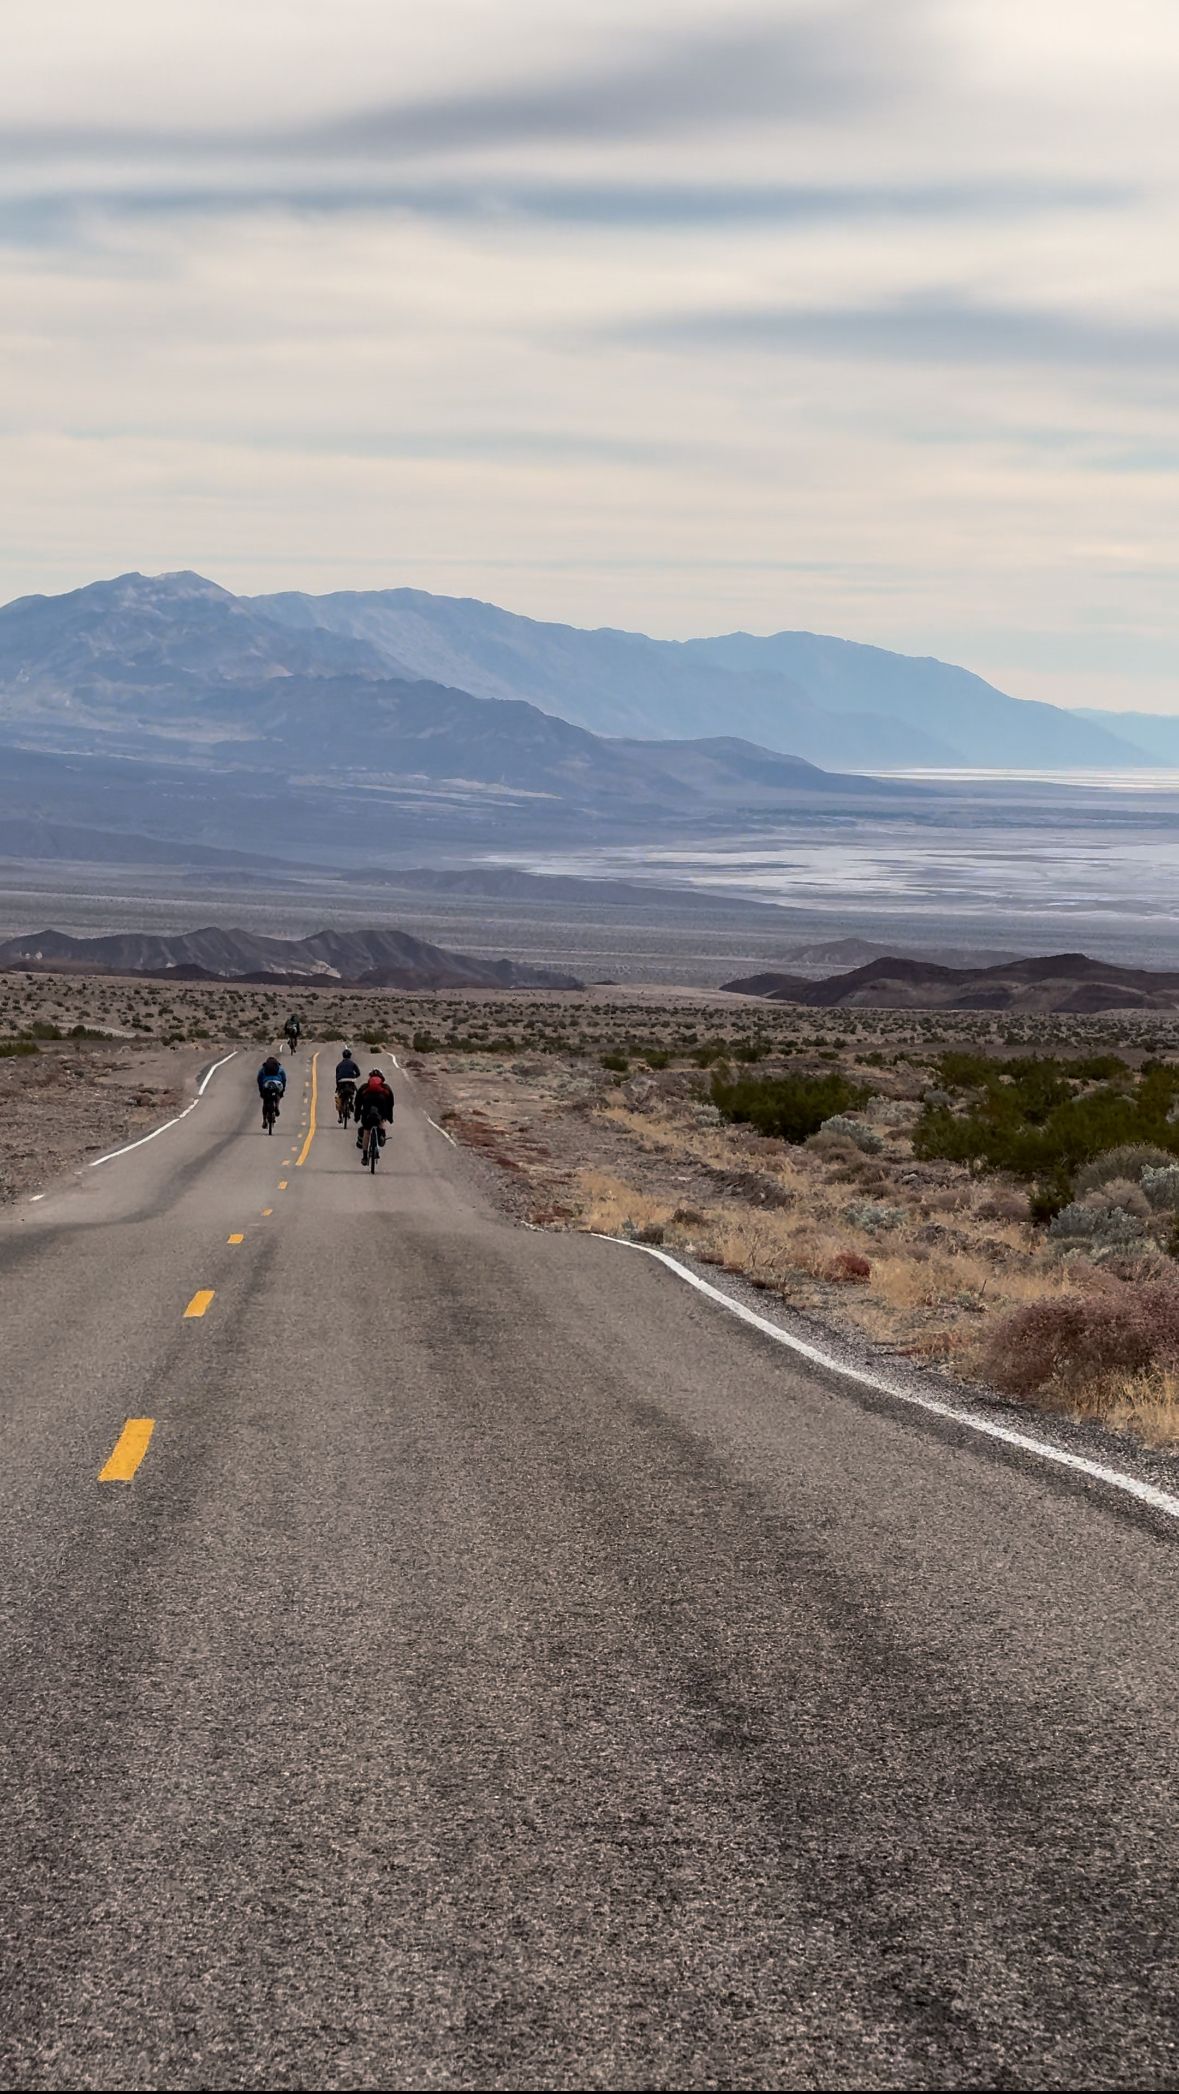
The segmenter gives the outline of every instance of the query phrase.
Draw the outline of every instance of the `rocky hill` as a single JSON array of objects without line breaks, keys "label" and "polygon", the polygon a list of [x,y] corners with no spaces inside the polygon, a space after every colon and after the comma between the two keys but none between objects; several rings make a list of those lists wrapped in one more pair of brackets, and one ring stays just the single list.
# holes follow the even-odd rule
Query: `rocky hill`
[{"label": "rocky hill", "polygon": [[816,980],[786,973],[767,972],[726,982],[725,989],[777,1001],[820,1008],[890,1008],[920,1010],[965,1010],[1088,1014],[1122,1009],[1166,1013],[1179,1011],[1179,974],[1130,969],[1078,953],[1011,960],[987,967],[949,967],[918,959],[886,956],[849,971]]},{"label": "rocky hill", "polygon": [[400,931],[388,929],[325,930],[298,941],[213,927],[174,935],[126,933],[84,938],[51,929],[11,939],[0,946],[0,967],[172,978],[401,989],[508,988],[574,989],[583,986],[577,977],[504,959],[487,960],[449,951]]}]

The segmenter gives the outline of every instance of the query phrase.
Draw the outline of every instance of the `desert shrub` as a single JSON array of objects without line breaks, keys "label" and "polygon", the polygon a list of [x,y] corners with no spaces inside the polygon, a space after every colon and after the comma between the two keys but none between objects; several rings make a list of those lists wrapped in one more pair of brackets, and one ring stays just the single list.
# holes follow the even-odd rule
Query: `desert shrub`
[{"label": "desert shrub", "polygon": [[1116,1147],[1101,1153],[1079,1171],[1075,1183],[1076,1194],[1082,1195],[1096,1190],[1110,1181],[1124,1179],[1139,1181],[1146,1169],[1166,1170],[1175,1166],[1175,1157],[1165,1149],[1149,1144],[1130,1144]]},{"label": "desert shrub", "polygon": [[[440,1048],[442,1043],[431,1033],[427,1030],[418,1030],[412,1034],[412,1051],[417,1054],[424,1054],[436,1051]],[[365,1044],[372,1046],[373,1042],[365,1036]]]},{"label": "desert shrub", "polygon": [[1144,1235],[1144,1223],[1141,1217],[1117,1206],[1093,1204],[1084,1201],[1070,1203],[1059,1211],[1051,1221],[1048,1232],[1051,1239],[1058,1242],[1083,1243],[1098,1246],[1121,1246]]},{"label": "desert shrub", "polygon": [[61,1029],[56,1024],[42,1020],[36,1020],[28,1028],[29,1036],[35,1040],[52,1041],[60,1041],[63,1036]]},{"label": "desert shrub", "polygon": [[872,1121],[879,1125],[891,1127],[907,1126],[913,1115],[913,1108],[909,1100],[875,1095],[868,1099],[865,1109]]},{"label": "desert shrub", "polygon": [[1014,1188],[998,1187],[979,1203],[977,1210],[980,1220],[1022,1222],[1028,1220],[1030,1213],[1030,1197],[1021,1190]]},{"label": "desert shrub", "polygon": [[620,1074],[626,1074],[629,1069],[629,1058],[624,1054],[616,1052],[608,1052],[601,1055],[599,1064],[606,1070]]},{"label": "desert shrub", "polygon": [[1083,1204],[1101,1210],[1122,1210],[1145,1221],[1151,1219],[1152,1209],[1144,1191],[1139,1184],[1128,1178],[1118,1178],[1109,1181],[1094,1191],[1083,1196]]},{"label": "desert shrub", "polygon": [[25,1038],[0,1040],[0,1058],[14,1058],[38,1054],[40,1050],[36,1040]]},{"label": "desert shrub", "polygon": [[[1105,1086],[1079,1093],[1064,1073],[1068,1064],[1014,1062],[992,1065],[993,1073],[976,1092],[964,1113],[928,1104],[914,1131],[914,1153],[921,1159],[939,1158],[1051,1183],[1070,1179],[1081,1167],[1109,1151],[1149,1144],[1174,1154],[1179,1148],[1179,1127],[1169,1125],[1166,1116],[1173,1098],[1172,1072],[1165,1070],[1141,1079],[1135,1088]],[[1124,1164],[1111,1166],[1110,1176],[1126,1176]]]},{"label": "desert shrub", "polygon": [[901,1226],[906,1218],[905,1210],[898,1206],[878,1202],[864,1201],[850,1207],[846,1210],[847,1221],[871,1234],[887,1233]]},{"label": "desert shrub", "polygon": [[803,1143],[831,1118],[862,1106],[866,1093],[836,1073],[813,1077],[793,1075],[776,1078],[741,1078],[729,1081],[718,1075],[713,1078],[712,1100],[724,1119],[752,1125],[760,1133],[792,1143]]},{"label": "desert shrub", "polygon": [[849,1283],[865,1283],[870,1280],[872,1267],[869,1260],[860,1254],[850,1250],[843,1250],[834,1254],[824,1269],[822,1276],[836,1282]]},{"label": "desert shrub", "polygon": [[1179,1214],[1179,1162],[1157,1166],[1148,1166],[1143,1169],[1139,1183],[1141,1190],[1153,1211]]},{"label": "desert shrub", "polygon": [[1112,1374],[1131,1374],[1179,1363],[1179,1287],[1169,1280],[1133,1280],[1045,1298],[1015,1310],[995,1327],[987,1349],[986,1372],[995,1385],[1017,1394],[1033,1394],[1055,1379],[1078,1384]]},{"label": "desert shrub", "polygon": [[819,1130],[820,1136],[837,1136],[852,1142],[865,1155],[876,1155],[882,1152],[884,1145],[882,1137],[871,1127],[842,1113],[838,1113],[824,1121]]}]

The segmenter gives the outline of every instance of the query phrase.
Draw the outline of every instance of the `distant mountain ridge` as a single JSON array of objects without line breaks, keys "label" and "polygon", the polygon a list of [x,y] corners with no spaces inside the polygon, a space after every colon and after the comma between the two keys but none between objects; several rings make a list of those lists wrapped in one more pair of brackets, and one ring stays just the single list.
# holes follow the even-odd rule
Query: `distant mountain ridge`
[{"label": "distant mountain ridge", "polygon": [[624,737],[671,738],[725,732],[824,766],[856,770],[943,766],[1085,768],[1133,765],[1149,761],[1130,738],[1060,708],[1007,695],[963,667],[808,632],[782,632],[764,637],[743,633],[671,642],[608,628],[593,631],[525,618],[477,600],[442,597],[410,588],[317,595],[289,592],[252,598],[251,605],[306,637],[325,631],[375,649],[396,673],[428,676],[490,698],[522,698],[596,733]]},{"label": "distant mountain ridge", "polygon": [[413,989],[520,988],[572,989],[584,986],[577,977],[504,959],[488,960],[450,951],[395,929],[324,930],[298,941],[212,926],[192,932],[171,934],[121,933],[86,938],[48,929],[0,943],[0,966],[237,982],[269,982],[309,986]]},{"label": "distant mountain ridge", "polygon": [[25,598],[0,610],[0,739],[61,756],[115,756],[257,770],[273,782],[299,774],[368,780],[412,780],[543,797],[589,813],[625,811],[636,818],[714,808],[773,807],[800,793],[887,794],[880,781],[831,774],[792,754],[761,748],[728,732],[687,741],[605,738],[519,696],[489,699],[386,660],[365,640],[284,623],[195,574],[154,577],[127,575],[56,598]]},{"label": "distant mountain ridge", "polygon": [[[641,770],[644,791],[660,768],[658,744],[722,742],[845,773],[924,767],[1119,768],[1158,760],[1112,722],[1009,696],[961,667],[812,633],[730,634],[678,642],[613,629],[587,630],[523,617],[493,605],[410,589],[239,597],[192,572],[151,577],[130,573],[55,597],[27,596],[0,609],[0,737],[35,733],[38,747],[76,750],[97,735],[110,750],[171,742],[246,762],[281,753],[288,727],[295,751],[322,757],[325,723],[375,707],[379,727],[423,689],[476,703],[507,702],[566,728],[563,768],[601,766],[600,791]],[[521,731],[525,716],[478,729],[471,711],[448,728],[483,744]],[[533,756],[546,731],[532,719],[526,728]],[[420,748],[428,733],[419,719],[413,734]],[[406,756],[394,734],[390,756]]]},{"label": "distant mountain ridge", "polygon": [[1127,968],[1076,952],[1023,958],[983,967],[951,967],[916,958],[887,956],[821,980],[770,971],[725,982],[726,991],[761,996],[767,1000],[823,1008],[959,1009],[963,1010],[1092,1014],[1114,1010],[1173,1012],[1179,1009],[1179,973]]}]

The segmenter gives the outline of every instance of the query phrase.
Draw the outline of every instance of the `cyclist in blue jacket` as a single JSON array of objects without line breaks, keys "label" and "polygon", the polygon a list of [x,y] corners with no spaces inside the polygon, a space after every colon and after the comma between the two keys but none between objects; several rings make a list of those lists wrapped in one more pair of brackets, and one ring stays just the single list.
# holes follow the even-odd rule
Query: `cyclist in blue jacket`
[{"label": "cyclist in blue jacket", "polygon": [[278,1109],[278,1101],[284,1095],[287,1083],[286,1072],[276,1056],[270,1055],[264,1061],[257,1073],[257,1085],[260,1098],[264,1101],[268,1090],[277,1091],[276,1108],[276,1116]]}]

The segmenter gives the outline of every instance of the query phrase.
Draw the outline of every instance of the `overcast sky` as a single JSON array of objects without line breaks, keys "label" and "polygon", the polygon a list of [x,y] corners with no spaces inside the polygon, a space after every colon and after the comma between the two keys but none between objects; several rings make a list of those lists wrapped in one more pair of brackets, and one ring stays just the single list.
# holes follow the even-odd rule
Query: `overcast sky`
[{"label": "overcast sky", "polygon": [[125,569],[197,568],[235,589],[416,586],[489,598],[530,614],[670,634],[805,627],[964,661],[1022,696],[1179,711],[1179,124],[1179,6],[1165,0],[651,0],[430,0],[4,0],[0,129],[0,596],[62,588]]}]

